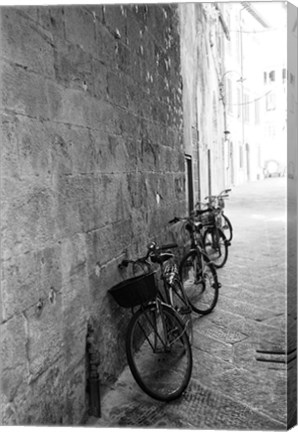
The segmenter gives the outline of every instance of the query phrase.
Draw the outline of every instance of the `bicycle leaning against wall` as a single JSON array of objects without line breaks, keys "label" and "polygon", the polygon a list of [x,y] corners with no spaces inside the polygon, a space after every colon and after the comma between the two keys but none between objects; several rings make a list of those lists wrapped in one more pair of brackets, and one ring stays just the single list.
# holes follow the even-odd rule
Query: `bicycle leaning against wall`
[{"label": "bicycle leaning against wall", "polygon": [[[171,282],[172,275],[176,276],[174,271],[166,265],[175,256],[170,252],[162,252],[177,245],[170,245],[158,246],[152,241],[148,246],[146,256],[133,260],[123,260],[119,267],[123,268],[132,263],[133,268],[140,267],[142,274],[121,282],[108,291],[120,306],[132,309],[133,314],[128,326],[126,336],[126,351],[128,364],[134,378],[143,391],[153,398],[162,401],[168,401],[176,399],[185,391],[191,378],[192,368],[192,351],[188,333],[192,331],[191,310],[181,285],[179,290],[179,284]],[[164,287],[164,293],[159,287],[151,263],[159,263],[161,270],[161,276]]]},{"label": "bicycle leaning against wall", "polygon": [[[218,291],[221,285],[218,281],[216,269],[210,260],[204,248],[203,239],[203,231],[204,227],[201,223],[197,223],[192,217],[188,217],[180,218],[176,217],[168,223],[173,224],[179,222],[183,222],[183,228],[189,233],[190,239],[190,249],[182,258],[179,267],[179,273],[185,293],[194,312],[203,315],[209,314],[213,310],[217,303],[218,299]],[[208,213],[210,210],[203,210],[202,213]]]},{"label": "bicycle leaning against wall", "polygon": [[217,210],[216,222],[223,231],[226,237],[227,241],[231,242],[233,235],[233,228],[231,222],[228,217],[224,214],[225,202],[225,198],[229,197],[228,193],[231,192],[231,189],[226,189],[222,191],[217,195],[210,195],[205,197],[205,200],[208,200],[208,203],[203,203],[203,205],[214,210]]},{"label": "bicycle leaning against wall", "polygon": [[216,268],[222,268],[225,264],[227,260],[228,256],[228,247],[230,246],[230,242],[227,239],[221,227],[218,223],[218,219],[219,211],[218,209],[208,205],[208,208],[201,210],[197,208],[201,203],[196,204],[197,209],[194,212],[194,217],[196,221],[201,223],[203,227],[203,246],[206,253]]}]

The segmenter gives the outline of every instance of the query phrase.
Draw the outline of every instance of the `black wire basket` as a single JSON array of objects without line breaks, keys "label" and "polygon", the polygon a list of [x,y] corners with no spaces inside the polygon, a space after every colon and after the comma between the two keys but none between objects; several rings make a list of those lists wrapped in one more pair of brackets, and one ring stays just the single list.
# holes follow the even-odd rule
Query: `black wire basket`
[{"label": "black wire basket", "polygon": [[154,272],[150,272],[145,274],[128,279],[121,282],[108,290],[116,302],[121,306],[125,308],[131,308],[148,302],[153,299],[157,294],[158,290],[155,281]]},{"label": "black wire basket", "polygon": [[214,225],[215,223],[215,215],[212,213],[206,213],[199,215],[198,219],[202,224],[203,226],[208,225]]}]

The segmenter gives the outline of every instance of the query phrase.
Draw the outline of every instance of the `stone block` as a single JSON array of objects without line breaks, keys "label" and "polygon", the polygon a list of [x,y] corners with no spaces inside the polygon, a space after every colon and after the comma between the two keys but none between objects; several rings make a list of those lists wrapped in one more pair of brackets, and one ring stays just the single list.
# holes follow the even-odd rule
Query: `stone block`
[{"label": "stone block", "polygon": [[137,21],[134,17],[131,12],[128,12],[129,24],[127,27],[127,44],[130,49],[136,52],[138,50],[142,40],[142,37],[144,28],[142,24]]},{"label": "stone block", "polygon": [[[5,155],[10,155],[2,161],[4,172],[8,175],[16,178],[33,177],[39,177],[39,179],[47,177],[50,161],[48,131],[46,125],[37,120],[28,118],[29,117],[6,115],[3,119],[3,131]],[[17,158],[17,164],[15,164]]]},{"label": "stone block", "polygon": [[12,65],[2,62],[2,87],[3,91],[2,96],[2,103],[5,108],[19,114],[41,119],[47,119],[49,114],[49,109],[46,91],[46,83],[43,77],[26,71],[24,68]]},{"label": "stone block", "polygon": [[41,250],[28,252],[23,255],[13,255],[11,259],[4,263],[2,272],[3,278],[2,292],[3,306],[3,318],[8,319],[17,313],[20,313],[38,302],[39,298],[46,298],[50,295],[52,287],[58,293],[61,289],[62,282],[61,279],[60,256],[59,246],[45,248]]},{"label": "stone block", "polygon": [[108,88],[107,79],[107,68],[102,62],[95,59],[94,58],[93,65],[93,72],[94,92],[94,96],[97,98],[102,99],[106,99],[107,95],[107,86]]},{"label": "stone block", "polygon": [[60,359],[48,368],[44,373],[39,376],[27,386],[25,390],[17,394],[14,400],[14,404],[17,408],[18,419],[17,424],[20,425],[42,425],[46,426],[53,425],[60,425],[63,423],[64,409],[64,399],[65,389],[64,391],[65,383],[64,377],[62,373],[64,366],[62,359]]},{"label": "stone block", "polygon": [[86,364],[85,358],[79,363],[65,375],[64,380],[64,392],[62,401],[60,403],[63,408],[63,419],[62,423],[66,426],[72,426],[76,424],[82,424],[84,417],[87,413],[87,409],[86,388]]},{"label": "stone block", "polygon": [[103,21],[103,13],[104,5],[88,4],[83,7],[88,10],[98,22],[102,23]]},{"label": "stone block", "polygon": [[63,354],[65,361],[65,369],[70,369],[85,357],[86,344],[87,322],[89,315],[89,294],[88,279],[86,273],[86,264],[85,268],[70,277],[64,288],[62,293],[63,313],[63,317],[61,317],[63,328]]},{"label": "stone block", "polygon": [[[95,348],[99,353],[100,359],[100,366],[98,369],[100,381],[103,384],[109,382],[113,382],[123,368],[126,361],[125,346],[125,335],[130,314],[126,309],[119,307],[110,295],[106,294],[103,298],[100,306],[96,311],[93,307],[93,319],[96,338],[95,343]],[[107,269],[107,272],[112,273],[111,269]],[[109,361],[104,361],[104,359],[109,359]],[[114,267],[115,264],[110,263]],[[119,282],[115,279],[115,283]]]},{"label": "stone block", "polygon": [[41,299],[25,312],[25,316],[27,320],[28,338],[28,346],[29,378],[29,383],[35,380],[61,357],[64,342],[63,339],[63,317],[61,305],[61,294],[57,293],[55,297],[55,301],[51,301],[50,298]]},{"label": "stone block", "polygon": [[122,107],[127,107],[128,103],[128,98],[126,90],[126,83],[124,75],[118,73],[118,74],[111,72],[109,72],[107,77],[108,95],[109,100],[114,104],[118,105]]},{"label": "stone block", "polygon": [[48,142],[49,140],[48,150],[50,153],[50,162],[48,168],[52,178],[56,178],[60,176],[74,174],[86,174],[94,172],[96,165],[97,155],[92,136],[89,129],[72,126],[68,126],[61,124],[48,124],[47,126]]},{"label": "stone block", "polygon": [[53,234],[56,230],[55,198],[50,188],[44,185],[36,185],[24,180],[23,182],[5,180],[8,187],[16,187],[11,197],[14,197],[14,201],[8,197],[8,191],[4,194],[3,201],[8,203],[5,206],[5,214],[2,219],[2,228],[3,244],[6,249],[7,258],[17,253],[24,253],[37,247],[42,247],[45,243],[53,238]]},{"label": "stone block", "polygon": [[116,57],[117,67],[123,72],[127,74],[131,74],[132,64],[132,57],[130,49],[124,44],[120,41],[117,43],[116,52]]},{"label": "stone block", "polygon": [[127,23],[126,14],[124,9],[122,5],[105,5],[103,9],[104,15],[104,22],[106,26],[114,37],[121,40],[125,43],[126,42],[127,28]]},{"label": "stone block", "polygon": [[1,118],[1,136],[2,140],[1,157],[0,161],[2,178],[8,176],[16,178],[19,174],[18,155],[18,138],[16,135],[16,128],[15,126],[18,121],[16,117],[4,114]]},{"label": "stone block", "polygon": [[[132,223],[131,219],[125,219],[105,226],[101,228],[88,233],[87,234],[88,264],[90,267],[89,274],[95,274],[98,270],[96,266],[100,266],[105,265],[114,258],[119,256],[126,247],[130,243],[131,237],[130,233],[132,229]],[[97,284],[99,281],[97,278]]]},{"label": "stone block", "polygon": [[55,69],[57,82],[68,88],[82,90],[93,95],[94,93],[94,85],[92,65],[92,55],[85,51],[79,46],[74,44],[56,43],[55,58]]},{"label": "stone block", "polygon": [[20,389],[24,387],[24,384],[28,378],[28,356],[27,358],[28,343],[26,323],[24,316],[18,315],[5,322],[1,323],[0,331],[1,347],[1,390],[2,394],[8,401],[12,401],[15,395]]},{"label": "stone block", "polygon": [[102,176],[103,188],[104,191],[102,203],[105,207],[103,215],[103,221],[115,222],[129,219],[131,209],[129,201],[129,197],[127,193],[127,186],[122,173],[116,175],[114,173],[113,180],[111,175],[106,175]]},{"label": "stone block", "polygon": [[81,47],[85,51],[91,54],[96,51],[96,47],[95,30],[96,20],[93,14],[89,12],[89,10],[79,6],[68,6],[64,8],[65,30],[66,39],[72,43]]},{"label": "stone block", "polygon": [[94,56],[108,65],[112,65],[113,68],[115,64],[118,41],[109,31],[103,24],[96,20],[96,48],[94,52]]},{"label": "stone block", "polygon": [[19,12],[18,8],[5,8],[2,12],[2,24],[1,29],[2,47],[2,56],[8,60],[19,65],[25,69],[32,70],[44,76],[54,78],[54,54],[52,42],[49,34],[36,26],[33,22]]},{"label": "stone block", "polygon": [[86,253],[85,238],[83,234],[77,234],[77,235],[67,238],[61,243],[61,253],[62,267],[63,281],[63,285],[69,281],[70,276],[85,268],[86,262]]},{"label": "stone block", "polygon": [[56,220],[56,234],[58,238],[70,237],[74,234],[82,232],[84,229],[87,230],[94,228],[94,215],[99,207],[99,203],[96,203],[94,199],[92,177],[88,176],[82,176],[79,175],[75,176],[58,176],[55,183],[55,193],[54,191],[56,206],[55,212]]},{"label": "stone block", "polygon": [[87,127],[98,130],[102,130],[103,125],[106,127],[113,127],[116,115],[112,106],[108,103],[89,96],[84,90],[70,89],[66,89],[52,82],[48,82],[47,91],[49,98],[49,110],[52,121],[60,123],[66,123],[71,125]]},{"label": "stone block", "polygon": [[142,124],[140,120],[137,115],[131,112],[122,110],[120,111],[119,109],[118,114],[118,123],[119,131],[121,134],[125,139],[126,142],[128,138],[132,140],[136,143],[139,139],[141,135]]},{"label": "stone block", "polygon": [[35,22],[38,22],[39,12],[39,8],[34,6],[15,6],[14,8],[16,9],[24,16]]}]

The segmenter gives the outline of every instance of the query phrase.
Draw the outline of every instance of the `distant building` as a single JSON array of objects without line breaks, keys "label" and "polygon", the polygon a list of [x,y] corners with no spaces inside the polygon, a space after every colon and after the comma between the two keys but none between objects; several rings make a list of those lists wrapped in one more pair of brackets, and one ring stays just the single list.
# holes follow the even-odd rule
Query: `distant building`
[{"label": "distant building", "polygon": [[[274,5],[270,2],[261,6],[247,2],[238,3],[222,3],[220,7],[227,23],[230,35],[230,40],[225,40],[225,64],[221,82],[222,94],[225,104],[226,127],[225,160],[225,182],[227,186],[260,179],[264,177],[265,162],[276,159],[283,172],[286,158],[286,61],[286,46],[285,35],[286,15],[282,2]],[[275,29],[275,23],[271,22],[272,12],[276,12],[279,7],[279,26]]]}]

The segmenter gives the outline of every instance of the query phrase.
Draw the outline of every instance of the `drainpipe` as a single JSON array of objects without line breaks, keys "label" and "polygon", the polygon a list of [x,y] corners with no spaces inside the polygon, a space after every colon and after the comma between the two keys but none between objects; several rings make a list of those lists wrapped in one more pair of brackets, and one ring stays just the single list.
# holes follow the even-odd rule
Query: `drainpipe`
[{"label": "drainpipe", "polygon": [[245,137],[245,127],[244,123],[245,121],[244,114],[245,110],[244,101],[244,95],[243,74],[243,42],[242,21],[242,12],[247,8],[243,7],[240,11],[239,13],[240,29],[240,58],[241,78],[240,80],[241,84],[241,98],[242,108],[241,112],[242,118],[242,152],[244,155]]}]

